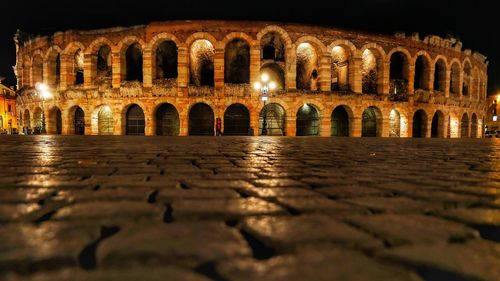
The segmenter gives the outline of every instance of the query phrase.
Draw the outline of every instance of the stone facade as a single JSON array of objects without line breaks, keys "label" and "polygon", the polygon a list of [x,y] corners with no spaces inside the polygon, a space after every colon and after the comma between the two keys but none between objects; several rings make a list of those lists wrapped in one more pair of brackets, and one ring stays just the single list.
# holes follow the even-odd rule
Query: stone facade
[{"label": "stone facade", "polygon": [[[263,120],[259,116],[266,115],[270,134],[335,136],[466,137],[481,137],[486,110],[487,60],[482,54],[462,49],[462,43],[453,38],[444,39],[433,35],[421,39],[417,33],[410,36],[398,33],[394,36],[369,34],[315,26],[260,22],[203,21],[153,22],[147,25],[96,30],[58,32],[49,37],[35,37],[25,40],[16,37],[17,51],[16,73],[19,85],[18,112],[20,127],[37,128],[41,116],[45,116],[48,133],[95,135],[99,134],[192,135],[213,135],[215,119],[221,118],[224,132],[230,134],[260,134]],[[250,86],[259,81],[261,72],[267,72],[279,87],[270,93],[265,111],[259,91]],[[35,83],[46,83],[53,96],[42,101],[38,99]]]}]

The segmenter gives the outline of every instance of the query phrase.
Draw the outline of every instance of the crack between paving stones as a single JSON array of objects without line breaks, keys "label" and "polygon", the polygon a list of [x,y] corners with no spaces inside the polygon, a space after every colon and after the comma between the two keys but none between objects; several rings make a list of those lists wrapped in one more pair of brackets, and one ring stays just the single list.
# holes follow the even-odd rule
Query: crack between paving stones
[{"label": "crack between paving stones", "polygon": [[173,222],[174,220],[173,213],[173,209],[170,203],[166,203],[168,204],[165,204],[165,210],[163,216],[163,222],[168,224]]},{"label": "crack between paving stones", "polygon": [[101,230],[100,237],[95,241],[85,246],[83,250],[79,253],[78,258],[78,263],[81,268],[85,270],[92,270],[97,267],[96,252],[97,248],[102,241],[114,235],[121,230],[116,226],[106,227],[108,226],[101,226]]},{"label": "crack between paving stones", "polygon": [[417,274],[421,276],[425,281],[480,281],[479,279],[466,277],[456,273],[447,271],[426,266],[417,266],[416,269]]},{"label": "crack between paving stones", "polygon": [[195,268],[195,271],[200,274],[213,280],[222,281],[229,281],[229,280],[220,275],[215,266],[214,262],[208,262],[200,265]]},{"label": "crack between paving stones", "polygon": [[242,236],[246,241],[249,247],[251,248],[253,257],[258,260],[266,260],[271,258],[276,255],[276,251],[272,248],[266,245],[251,233],[244,230],[245,229],[241,229],[239,230]]},{"label": "crack between paving stones", "polygon": [[152,203],[156,203],[156,198],[159,192],[157,191],[159,190],[155,190],[153,191],[149,194],[147,199],[147,203],[154,204]]}]

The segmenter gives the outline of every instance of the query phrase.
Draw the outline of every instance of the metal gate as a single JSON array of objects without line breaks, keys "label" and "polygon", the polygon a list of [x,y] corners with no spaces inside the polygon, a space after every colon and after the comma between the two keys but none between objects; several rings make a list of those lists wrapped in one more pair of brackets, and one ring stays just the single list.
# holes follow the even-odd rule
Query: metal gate
[{"label": "metal gate", "polygon": [[98,114],[98,131],[99,135],[112,135],[114,130],[114,126],[113,115],[111,109],[107,106],[102,106]]},{"label": "metal gate", "polygon": [[194,105],[191,109],[189,113],[189,135],[198,136],[208,136],[206,135],[214,136],[214,114],[212,109],[207,104],[199,103]]},{"label": "metal gate", "polygon": [[145,129],[145,119],[143,111],[139,106],[134,104],[135,105],[131,105],[127,111],[126,118],[126,134],[129,135],[144,135]]},{"label": "metal gate", "polygon": [[249,135],[250,118],[248,109],[244,105],[240,104],[234,104],[229,106],[225,112],[224,117],[224,135]]},{"label": "metal gate", "polygon": [[77,107],[74,114],[74,131],[76,135],[84,135],[85,131],[84,113],[82,109],[79,107]]},{"label": "metal gate", "polygon": [[331,116],[331,136],[349,136],[349,118],[347,112],[344,107],[340,106],[336,108],[335,108]]},{"label": "metal gate", "polygon": [[366,109],[365,109],[362,115],[362,137],[376,137],[377,135],[377,122],[375,110],[372,108],[368,108]]},{"label": "metal gate", "polygon": [[269,104],[265,106],[260,113],[259,118],[259,132],[262,136],[263,120],[264,114],[266,117],[266,121],[267,135],[281,136],[285,134],[285,111],[281,105],[272,103],[274,104]]},{"label": "metal gate", "polygon": [[157,120],[156,129],[156,135],[173,136],[178,136],[179,134],[180,126],[179,115],[176,109],[173,105],[169,104],[162,104],[158,109],[156,115],[156,122]]},{"label": "metal gate", "polygon": [[317,111],[314,106],[308,104],[304,104],[297,113],[296,120],[296,136],[315,136],[319,135],[319,115]]}]

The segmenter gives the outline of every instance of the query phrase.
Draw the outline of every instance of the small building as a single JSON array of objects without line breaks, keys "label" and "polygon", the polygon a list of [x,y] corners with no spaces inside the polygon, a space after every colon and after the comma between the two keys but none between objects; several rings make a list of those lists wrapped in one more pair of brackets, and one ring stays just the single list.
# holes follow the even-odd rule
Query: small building
[{"label": "small building", "polygon": [[18,132],[17,120],[16,101],[16,94],[14,90],[4,85],[0,82],[0,134],[14,134]]},{"label": "small building", "polygon": [[500,130],[500,119],[498,115],[500,114],[500,93],[496,95],[492,95],[488,97],[488,110],[486,116],[485,124],[485,128],[483,128],[487,131],[496,131]]}]

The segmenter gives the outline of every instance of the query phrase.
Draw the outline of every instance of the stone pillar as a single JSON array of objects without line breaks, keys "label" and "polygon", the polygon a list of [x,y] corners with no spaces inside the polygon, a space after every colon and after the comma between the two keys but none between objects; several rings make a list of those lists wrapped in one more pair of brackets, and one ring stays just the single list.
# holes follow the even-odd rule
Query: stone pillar
[{"label": "stone pillar", "polygon": [[383,61],[379,67],[379,71],[378,75],[379,75],[378,79],[379,81],[378,90],[379,94],[387,95],[389,94],[390,86],[390,61]]},{"label": "stone pillar", "polygon": [[444,80],[446,80],[445,84],[446,82],[445,89],[445,97],[448,98],[450,97],[450,91],[451,75],[451,70],[446,70],[446,79]]},{"label": "stone pillar", "polygon": [[188,134],[188,121],[189,115],[188,117],[189,111],[188,113],[188,108],[184,108],[184,109],[179,111],[180,127],[179,136],[187,136]]},{"label": "stone pillar", "polygon": [[353,56],[349,65],[349,81],[350,87],[352,92],[361,94],[362,92],[362,61],[363,63],[362,57]]},{"label": "stone pillar", "polygon": [[250,48],[250,85],[253,90],[253,84],[256,82],[260,81],[260,52],[260,45],[252,45]]},{"label": "stone pillar", "polygon": [[143,52],[143,87],[147,88],[151,88],[152,86],[153,79],[152,74],[153,76],[152,65],[152,50],[149,48],[145,48]]},{"label": "stone pillar", "polygon": [[320,130],[319,135],[323,137],[327,137],[331,136],[331,116],[327,114],[322,114],[320,120]]},{"label": "stone pillar", "polygon": [[319,86],[321,91],[323,91],[327,92],[331,91],[331,55],[327,54],[326,55],[322,55],[320,58],[319,67]]},{"label": "stone pillar", "polygon": [[225,51],[223,47],[218,47],[215,49],[214,58],[214,76],[215,96],[218,97],[223,97],[224,95],[224,51]]},{"label": "stone pillar", "polygon": [[390,115],[387,115],[387,117],[382,119],[381,126],[380,137],[389,137],[390,128],[390,122],[389,118],[386,118]]},{"label": "stone pillar", "polygon": [[409,115],[407,119],[407,136],[408,138],[412,138],[413,136],[413,116]]},{"label": "stone pillar", "polygon": [[153,117],[151,113],[150,115],[150,110],[146,110],[145,108],[144,112],[145,118],[145,135],[148,136],[154,136],[155,134],[155,130],[154,126]]},{"label": "stone pillar", "polygon": [[429,90],[429,91],[433,92],[434,90],[434,80],[435,74],[434,76],[435,70],[435,66],[434,68],[433,66],[428,68],[428,72],[430,76],[428,80],[428,84],[427,86]]},{"label": "stone pillar", "polygon": [[361,115],[357,116],[354,116],[350,122],[349,127],[350,125],[350,137],[361,137],[362,135],[362,120]]},{"label": "stone pillar", "polygon": [[[178,46],[178,75],[177,82],[178,92],[178,96],[181,96],[186,95],[187,97],[187,89],[189,82],[189,55],[188,50],[186,46]],[[182,125],[181,127],[181,132],[182,130]]]},{"label": "stone pillar", "polygon": [[121,84],[121,82],[125,75],[123,69],[124,71],[125,66],[122,66],[121,60],[119,52],[112,52],[112,87],[115,88],[119,88]]},{"label": "stone pillar", "polygon": [[459,77],[459,81],[458,85],[459,85],[458,91],[459,99],[462,101],[464,99],[463,94],[463,82],[464,78],[463,71],[460,71]]},{"label": "stone pillar", "polygon": [[86,112],[84,116],[84,135],[92,135],[92,116],[91,112]]},{"label": "stone pillar", "polygon": [[285,76],[285,89],[288,90],[296,90],[296,49],[294,45],[292,45],[292,47],[286,49],[286,55]]},{"label": "stone pillar", "polygon": [[84,57],[84,88],[88,88],[92,87],[95,74],[96,74],[97,68],[97,56],[90,54],[85,54]]},{"label": "stone pillar", "polygon": [[[415,72],[415,63],[409,63],[408,76],[408,96],[413,96],[414,94],[414,90]],[[424,77],[423,79],[425,79]]]},{"label": "stone pillar", "polygon": [[294,113],[288,113],[286,117],[286,129],[285,127],[286,136],[296,136],[296,117]]},{"label": "stone pillar", "polygon": [[125,131],[124,128],[125,126],[122,127],[123,118],[122,113],[120,109],[116,110],[112,112],[118,112],[119,114],[117,117],[115,114],[114,122],[113,135],[125,135]]},{"label": "stone pillar", "polygon": [[260,135],[259,126],[259,114],[261,109],[262,108],[258,107],[250,110],[250,128],[252,128],[255,136],[256,136]]},{"label": "stone pillar", "polygon": [[448,138],[448,133],[449,119],[447,115],[444,115],[443,122],[442,134],[442,138]]},{"label": "stone pillar", "polygon": [[64,90],[73,85],[74,83],[74,77],[71,56],[67,55],[61,55],[60,58],[60,90]]},{"label": "stone pillar", "polygon": [[[427,119],[426,129],[425,136],[427,138],[431,138],[432,122],[432,116],[428,116]],[[439,133],[438,134],[439,136]]]},{"label": "stone pillar", "polygon": [[43,82],[44,84],[52,87],[54,83],[53,84],[54,79],[53,75],[54,74],[49,71],[50,67],[49,66],[49,62],[45,60],[43,63]]}]

